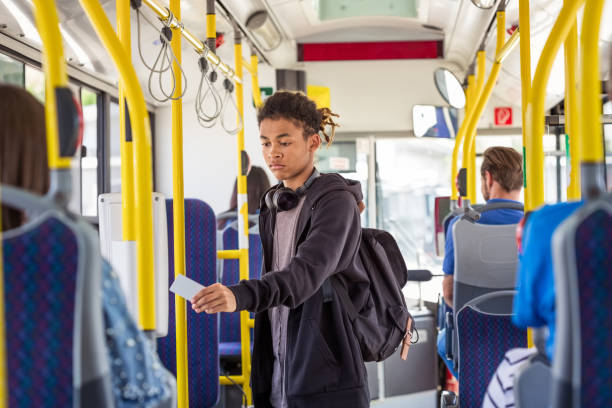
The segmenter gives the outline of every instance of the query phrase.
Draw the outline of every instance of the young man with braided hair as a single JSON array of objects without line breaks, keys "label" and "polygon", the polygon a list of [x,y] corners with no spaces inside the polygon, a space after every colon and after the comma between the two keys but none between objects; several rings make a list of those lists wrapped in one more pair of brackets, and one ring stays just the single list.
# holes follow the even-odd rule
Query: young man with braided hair
[{"label": "young man with braided hair", "polygon": [[[347,288],[357,310],[361,309],[369,300],[369,281],[358,255],[361,236],[360,212],[363,208],[361,188],[358,182],[347,180],[337,174],[319,174],[314,167],[314,156],[323,136],[328,144],[332,142],[336,124],[329,108],[317,109],[315,103],[302,93],[279,91],[267,99],[258,113],[262,151],[267,165],[281,183],[271,188],[261,199],[259,224],[264,256],[262,280],[250,280],[228,287],[216,284],[201,290],[191,302],[195,312],[213,313],[246,310],[256,313],[255,320],[251,385],[255,407],[293,408],[312,407],[369,407],[368,386],[363,358],[349,319],[334,291],[326,291],[323,284],[331,275]],[[331,136],[324,131],[327,126],[332,127]]]}]

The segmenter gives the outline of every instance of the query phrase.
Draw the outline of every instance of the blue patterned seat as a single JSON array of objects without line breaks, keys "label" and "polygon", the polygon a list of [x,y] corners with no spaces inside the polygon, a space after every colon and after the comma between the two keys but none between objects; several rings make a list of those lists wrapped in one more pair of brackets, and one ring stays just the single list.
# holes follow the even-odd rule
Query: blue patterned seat
[{"label": "blue patterned seat", "polygon": [[480,408],[482,403],[485,392],[492,376],[508,350],[519,347],[527,347],[527,331],[514,326],[511,321],[512,301],[516,291],[499,291],[480,296],[468,302],[455,316],[458,340],[459,395],[458,402],[450,398],[446,402],[448,395],[442,395],[442,406],[459,406],[463,408]]},{"label": "blue patterned seat", "polygon": [[557,331],[553,370],[553,407],[588,407],[592,408],[609,407],[612,403],[612,318],[610,314],[612,307],[612,205],[612,196],[608,196],[587,204],[564,222],[555,233],[553,250],[554,258],[556,291]]},{"label": "blue patterned seat", "polygon": [[[241,354],[240,330],[240,315],[237,313],[222,313],[220,319],[220,335],[219,354],[223,356],[235,356]],[[262,247],[259,235],[252,232],[256,229],[252,227],[249,236],[249,277],[252,279],[259,279],[261,274],[262,254]],[[232,285],[239,282],[239,263],[237,259],[223,260],[222,275],[221,282],[225,285]],[[225,228],[222,233],[223,249],[238,249],[238,232],[236,228],[236,223],[232,223]]]},{"label": "blue patterned seat", "polygon": [[8,403],[10,407],[42,406],[49,407],[102,407],[113,406],[106,352],[100,294],[101,280],[100,256],[95,232],[80,219],[70,220],[58,211],[51,210],[32,221],[3,235],[5,312],[8,386]]},{"label": "blue patterned seat", "polygon": [[[219,388],[218,339],[217,315],[195,314],[188,303],[187,308],[188,367],[189,379],[189,402],[191,407],[197,408],[212,407],[217,403]],[[216,224],[214,212],[206,203],[195,199],[185,199],[186,276],[206,286],[216,283]],[[176,335],[174,294],[169,291],[169,328],[167,337],[158,338],[158,353],[163,363],[172,373],[176,374]],[[167,212],[169,254],[169,272],[170,282],[174,282],[173,200],[166,200]]]}]

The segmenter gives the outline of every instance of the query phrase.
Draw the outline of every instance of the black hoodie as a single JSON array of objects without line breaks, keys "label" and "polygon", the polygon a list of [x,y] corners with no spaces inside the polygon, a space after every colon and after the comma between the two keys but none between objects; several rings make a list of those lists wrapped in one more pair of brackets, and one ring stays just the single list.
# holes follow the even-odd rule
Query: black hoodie
[{"label": "black hoodie", "polygon": [[295,255],[285,269],[270,274],[275,222],[275,211],[267,208],[262,198],[259,225],[264,257],[262,279],[244,281],[230,288],[236,296],[238,310],[247,310],[256,313],[255,319],[251,382],[255,407],[260,408],[271,407],[270,396],[273,362],[271,327],[267,312],[269,308],[280,305],[288,306],[290,310],[287,326],[287,353],[285,387],[289,408],[316,407],[369,407],[369,399],[365,366],[348,317],[335,293],[332,302],[325,302],[321,288],[324,281],[335,273],[348,290],[358,311],[369,300],[369,285],[367,275],[357,254],[361,237],[360,215],[357,203],[363,200],[359,182],[348,180],[337,174],[323,174],[315,180],[306,193],[305,201],[298,219]]}]

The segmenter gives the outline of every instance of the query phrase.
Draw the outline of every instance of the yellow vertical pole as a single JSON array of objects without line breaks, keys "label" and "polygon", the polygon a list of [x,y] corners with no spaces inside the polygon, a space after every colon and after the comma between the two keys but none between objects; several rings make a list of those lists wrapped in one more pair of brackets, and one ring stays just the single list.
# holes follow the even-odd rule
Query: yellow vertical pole
[{"label": "yellow vertical pole", "polygon": [[[464,149],[468,148],[469,159],[467,165],[467,177],[468,175],[467,186],[468,199],[472,204],[476,203],[477,198],[476,189],[476,147],[475,149],[476,126],[470,136],[471,142],[469,146],[464,145]],[[485,82],[485,73],[486,55],[485,51],[479,51],[477,54],[477,68],[476,85],[472,99],[474,102],[474,107],[479,99],[481,97]]]},{"label": "yellow vertical pole", "polygon": [[566,92],[565,115],[565,128],[569,143],[568,149],[569,159],[566,164],[570,171],[569,183],[567,189],[567,200],[579,200],[581,196],[580,187],[580,134],[580,117],[578,113],[579,106],[577,90],[578,46],[577,23],[575,20],[564,43],[565,57]]},{"label": "yellow vertical pole", "polygon": [[[526,110],[531,90],[531,64],[530,41],[530,9],[529,0],[519,0],[519,29],[521,33],[520,38],[520,61],[521,83],[521,108],[522,130],[523,160],[524,188],[526,185],[527,170],[526,161],[526,131],[527,127]],[[526,188],[523,195],[526,207],[529,199]]]},{"label": "yellow vertical pole", "polygon": [[[521,33],[520,38],[520,61],[521,83],[521,109],[522,131],[523,161],[523,182],[525,187],[527,174],[526,157],[526,130],[527,126],[526,117],[526,107],[528,102],[531,89],[531,69],[530,36],[530,11],[529,0],[519,0],[519,29]],[[530,328],[527,332],[527,337],[528,347],[534,347],[533,332]],[[524,196],[525,207],[527,207],[528,199],[528,193],[525,189]]]},{"label": "yellow vertical pole", "polygon": [[544,204],[544,158],[543,145],[544,123],[544,109],[547,84],[554,59],[561,45],[565,40],[575,20],[578,9],[582,6],[585,0],[577,0],[565,2],[544,46],[536,69],[526,110],[526,133],[525,142],[527,174],[525,193],[529,199],[525,204],[525,211],[531,211]]},{"label": "yellow vertical pole", "polygon": [[47,146],[47,155],[50,169],[68,169],[71,165],[71,158],[60,157],[59,142],[59,134],[55,93],[55,88],[67,86],[68,82],[65,63],[59,63],[65,59],[62,45],[62,38],[58,26],[58,20],[56,8],[53,0],[34,0],[34,12],[37,26],[43,45],[43,65],[45,72],[45,111]]},{"label": "yellow vertical pole", "polygon": [[603,174],[604,153],[602,139],[601,115],[602,109],[600,94],[599,59],[599,32],[604,0],[588,0],[585,6],[580,41],[581,56],[580,61],[580,94],[579,115],[581,119],[580,150],[581,160],[582,198],[593,198],[606,189]]},{"label": "yellow vertical pole", "polygon": [[[183,125],[182,102],[181,96],[183,87],[181,75],[177,75],[171,108],[172,124],[173,190],[173,225],[174,247],[174,259],[175,277],[181,274],[185,276],[185,218],[183,162]],[[175,294],[176,348],[176,357],[178,408],[189,408],[187,328],[186,309],[186,301],[181,297]],[[173,62],[173,71],[179,73],[182,60],[181,45],[181,32],[179,27],[173,29],[171,44],[172,50],[176,58]],[[180,21],[181,17],[180,0],[170,0],[170,11]]]},{"label": "yellow vertical pole", "polygon": [[[244,127],[242,122],[244,115],[243,87],[242,82],[243,75],[241,34],[236,24],[234,24],[235,42],[234,48],[235,56],[235,73],[241,81],[235,83],[236,103],[238,113],[237,118],[238,124],[241,130],[237,133],[237,177],[238,215],[238,228],[240,259],[239,257],[240,280],[245,280],[249,279],[249,247],[248,224],[248,208],[246,174],[247,169],[243,167],[243,160],[246,154],[244,140]],[[242,377],[244,381],[243,388],[247,398],[248,405],[252,404],[252,395],[249,381],[251,370],[250,342],[249,315],[247,311],[240,311],[241,352]]]},{"label": "yellow vertical pole", "polygon": [[[530,11],[529,0],[519,0],[519,29],[521,33],[520,38],[520,61],[521,83],[521,109],[522,131],[523,161],[523,183],[525,188],[527,175],[526,156],[526,130],[527,126],[526,117],[526,107],[528,102],[531,89],[531,69],[530,36]],[[534,347],[533,331],[530,328],[527,332],[527,339],[528,347]],[[525,189],[524,196],[525,207],[528,207],[528,193]]]},{"label": "yellow vertical pole", "polygon": [[140,327],[146,331],[155,330],[155,312],[153,271],[154,267],[152,214],[152,183],[151,138],[149,118],[144,99],[131,59],[119,41],[98,0],[79,0],[95,29],[112,58],[119,71],[120,75],[124,80],[134,139],[135,153],[135,207],[137,252],[139,316]]},{"label": "yellow vertical pole", "polygon": [[[125,96],[125,88],[121,76],[119,79],[119,124],[121,167],[122,223],[122,238],[126,241],[135,241],[134,175],[134,153],[131,132],[128,136],[128,114]],[[117,18],[117,31],[119,39],[128,55],[131,55],[131,35],[130,12],[130,0],[116,0]]]},{"label": "yellow vertical pole", "polygon": [[215,0],[206,0],[206,43],[208,47],[212,52],[216,52],[216,25],[215,4]]},{"label": "yellow vertical pole", "polygon": [[[475,168],[475,158],[473,161],[471,156],[475,156],[475,146],[474,142],[478,121],[486,104],[490,97],[501,68],[501,63],[496,60],[505,43],[505,11],[499,11],[497,14],[497,33],[495,61],[488,78],[486,85],[479,90],[475,107],[473,113],[467,126],[466,139],[464,142],[464,147],[462,165],[468,172],[467,178],[468,182],[468,194],[467,199],[470,200],[470,190],[475,195],[475,185],[470,188],[470,184],[474,184],[474,182],[470,183],[470,179],[475,181],[475,169],[468,169],[473,162]],[[484,83],[484,71],[481,79]]]},{"label": "yellow vertical pole", "polygon": [[451,163],[451,207],[456,205],[459,195],[456,184],[457,171],[458,167],[457,165],[459,150],[465,137],[465,133],[472,108],[475,103],[471,98],[475,84],[475,75],[468,75],[468,84],[466,92],[466,101],[464,118],[457,133],[455,143],[452,154]]},{"label": "yellow vertical pole", "polygon": [[252,70],[251,73],[252,87],[252,91],[255,107],[259,109],[263,104],[261,96],[261,93],[258,81],[258,59],[257,54],[253,51],[251,55],[250,61]]}]

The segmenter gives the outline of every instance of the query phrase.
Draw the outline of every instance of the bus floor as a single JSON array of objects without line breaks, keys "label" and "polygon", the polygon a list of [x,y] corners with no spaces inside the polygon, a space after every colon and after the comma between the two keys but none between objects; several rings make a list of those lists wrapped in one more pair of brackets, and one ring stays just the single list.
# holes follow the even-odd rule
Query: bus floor
[{"label": "bus floor", "polygon": [[439,398],[438,391],[434,389],[434,390],[421,391],[416,393],[385,398],[384,400],[375,400],[371,401],[371,408],[404,408],[408,407],[431,408],[436,408]]},{"label": "bus floor", "polygon": [[[437,390],[428,390],[421,392],[405,395],[390,397],[383,400],[375,400],[371,401],[371,408],[403,408],[408,407],[431,408],[436,408],[439,397]],[[214,408],[237,408],[241,407],[241,391],[232,385],[227,387],[221,387],[219,403]]]}]

